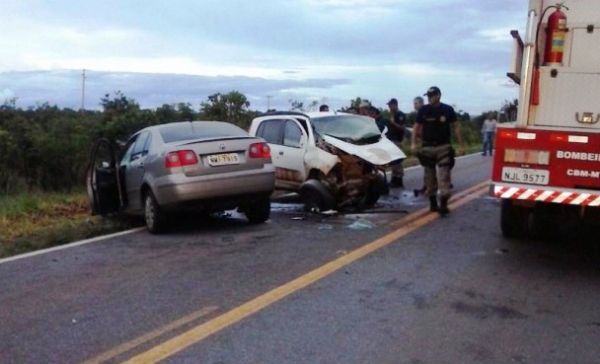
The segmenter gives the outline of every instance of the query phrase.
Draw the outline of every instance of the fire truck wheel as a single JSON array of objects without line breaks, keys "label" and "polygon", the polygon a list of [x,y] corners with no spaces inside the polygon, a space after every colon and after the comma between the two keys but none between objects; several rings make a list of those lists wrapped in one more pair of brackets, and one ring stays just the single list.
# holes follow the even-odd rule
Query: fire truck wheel
[{"label": "fire truck wheel", "polygon": [[501,229],[504,237],[512,239],[525,237],[527,232],[527,218],[528,210],[524,207],[514,205],[510,199],[501,199]]},{"label": "fire truck wheel", "polygon": [[558,228],[560,225],[552,212],[556,212],[550,206],[542,205],[532,210],[530,214],[527,217],[527,226],[528,234],[531,239],[547,241],[553,240],[560,233]]}]

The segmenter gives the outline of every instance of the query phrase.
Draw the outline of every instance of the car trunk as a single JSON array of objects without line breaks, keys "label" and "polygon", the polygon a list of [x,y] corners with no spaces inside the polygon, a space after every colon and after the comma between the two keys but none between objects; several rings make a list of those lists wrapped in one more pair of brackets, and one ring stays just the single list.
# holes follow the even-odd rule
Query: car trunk
[{"label": "car trunk", "polygon": [[249,153],[250,146],[255,143],[261,143],[262,139],[250,137],[239,137],[214,140],[200,140],[176,143],[176,150],[190,150],[194,151],[198,158],[199,164],[182,167],[186,176],[193,176],[244,171],[263,168],[265,163],[267,163],[271,160],[267,158],[250,158]]}]

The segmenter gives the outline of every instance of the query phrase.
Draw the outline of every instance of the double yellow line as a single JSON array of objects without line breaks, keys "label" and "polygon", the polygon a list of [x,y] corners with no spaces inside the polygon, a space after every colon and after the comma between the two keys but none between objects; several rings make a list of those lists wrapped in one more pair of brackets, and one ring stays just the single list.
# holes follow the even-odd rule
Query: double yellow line
[{"label": "double yellow line", "polygon": [[[423,209],[409,215],[393,224],[400,227],[392,232],[355,250],[278,287],[208,321],[192,328],[130,359],[125,363],[153,363],[163,360],[248,317],[298,291],[328,276],[342,268],[374,252],[389,245],[410,233],[439,218],[438,214],[429,213],[427,209]],[[455,209],[485,194],[488,189],[489,182],[487,181],[470,188],[458,194],[450,205],[450,209]],[[107,354],[101,357],[106,360]],[[124,344],[128,349],[132,346]],[[178,320],[179,325],[185,324]]]}]

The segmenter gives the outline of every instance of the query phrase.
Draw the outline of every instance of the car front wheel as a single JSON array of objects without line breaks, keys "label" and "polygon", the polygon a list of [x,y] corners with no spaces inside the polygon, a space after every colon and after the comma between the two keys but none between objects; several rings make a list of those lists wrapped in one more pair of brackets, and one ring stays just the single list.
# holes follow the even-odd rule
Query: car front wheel
[{"label": "car front wheel", "polygon": [[148,191],[145,196],[144,203],[144,214],[146,226],[150,233],[157,234],[165,231],[166,219],[165,213],[161,209],[151,191]]}]

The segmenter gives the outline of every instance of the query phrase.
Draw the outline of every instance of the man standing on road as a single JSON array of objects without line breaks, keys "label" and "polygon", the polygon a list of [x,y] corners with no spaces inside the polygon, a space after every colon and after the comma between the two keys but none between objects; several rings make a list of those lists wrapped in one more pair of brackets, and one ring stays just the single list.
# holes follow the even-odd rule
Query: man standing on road
[{"label": "man standing on road", "polygon": [[[451,195],[450,188],[450,171],[454,161],[454,150],[451,145],[451,126],[453,126],[455,135],[459,143],[459,155],[464,155],[464,145],[455,111],[451,106],[441,103],[441,92],[438,87],[434,86],[429,88],[425,94],[428,98],[428,103],[418,111],[411,148],[414,153],[417,149],[416,144],[416,137],[421,136],[422,146],[417,154],[421,163],[425,168],[426,193],[430,200],[430,210],[439,212],[443,216],[449,213],[448,204]],[[439,190],[440,195],[439,206],[437,195]]]},{"label": "man standing on road", "polygon": [[[389,130],[386,136],[399,148],[401,149],[401,144],[404,138],[406,130],[406,115],[398,109],[398,99],[392,98],[387,104],[389,108],[390,114]],[[404,170],[402,163],[399,163],[394,166],[392,170],[392,175],[391,186],[403,188],[404,186],[403,182]]]},{"label": "man standing on road", "polygon": [[[424,106],[424,99],[420,96],[418,96],[413,99],[413,103],[414,111],[418,114],[419,110]],[[419,189],[414,189],[413,192],[415,197],[419,197],[419,194],[424,194],[426,191],[426,184],[424,179],[423,184],[423,186]],[[413,132],[414,134],[414,129]]]},{"label": "man standing on road", "polygon": [[481,130],[483,139],[483,148],[482,155],[486,157],[488,150],[490,156],[492,156],[494,135],[496,131],[497,126],[497,122],[492,113],[489,113],[487,118],[485,119]]}]

